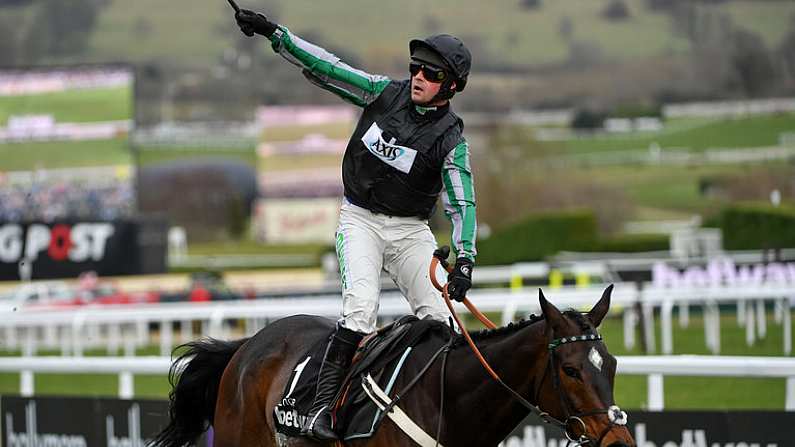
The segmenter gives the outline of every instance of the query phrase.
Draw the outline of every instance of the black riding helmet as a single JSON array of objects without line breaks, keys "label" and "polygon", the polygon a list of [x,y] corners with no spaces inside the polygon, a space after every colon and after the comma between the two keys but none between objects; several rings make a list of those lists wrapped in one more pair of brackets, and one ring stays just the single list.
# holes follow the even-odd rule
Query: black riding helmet
[{"label": "black riding helmet", "polygon": [[462,41],[456,37],[446,34],[437,34],[429,37],[423,40],[415,39],[411,40],[409,44],[410,54],[413,56],[418,47],[423,47],[429,49],[436,53],[446,62],[447,68],[452,72],[456,85],[455,91],[460,92],[464,90],[471,67],[471,54]]}]

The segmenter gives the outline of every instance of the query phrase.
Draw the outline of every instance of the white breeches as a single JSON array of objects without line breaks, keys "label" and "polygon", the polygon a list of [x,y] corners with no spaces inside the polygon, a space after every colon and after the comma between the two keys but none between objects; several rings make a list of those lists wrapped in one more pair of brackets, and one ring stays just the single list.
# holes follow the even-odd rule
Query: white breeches
[{"label": "white breeches", "polygon": [[429,277],[429,268],[436,242],[426,220],[406,217],[396,217],[373,213],[365,209],[349,203],[345,200],[342,205],[336,237],[336,248],[339,261],[343,292],[343,309],[341,324],[348,329],[363,333],[369,333],[375,330],[380,294],[380,277],[382,269],[388,273],[407,299],[415,315],[420,318],[429,316],[440,321],[447,321],[449,313],[440,294],[433,286]]}]

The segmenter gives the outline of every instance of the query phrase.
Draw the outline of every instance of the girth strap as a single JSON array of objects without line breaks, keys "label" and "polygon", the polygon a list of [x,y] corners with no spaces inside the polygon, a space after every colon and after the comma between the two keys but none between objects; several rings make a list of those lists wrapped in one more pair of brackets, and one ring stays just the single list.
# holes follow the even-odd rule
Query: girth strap
[{"label": "girth strap", "polygon": [[389,397],[378,385],[372,378],[370,374],[367,374],[362,381],[362,387],[365,392],[381,411],[386,411],[385,414],[404,432],[419,445],[423,447],[444,447],[421,428],[404,412]]}]

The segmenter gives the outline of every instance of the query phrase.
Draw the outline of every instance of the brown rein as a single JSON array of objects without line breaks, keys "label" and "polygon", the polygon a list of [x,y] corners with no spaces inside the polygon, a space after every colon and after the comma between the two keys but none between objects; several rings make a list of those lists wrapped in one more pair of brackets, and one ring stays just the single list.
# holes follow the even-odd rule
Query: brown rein
[{"label": "brown rein", "polygon": [[[568,416],[565,422],[561,421],[529,402],[504,382],[490,366],[477,347],[468,332],[464,327],[454,308],[447,289],[447,283],[443,287],[438,281],[436,275],[437,267],[440,263],[448,273],[453,269],[443,259],[433,256],[429,270],[431,281],[435,288],[440,291],[451,314],[472,351],[485,370],[507,391],[519,402],[534,413],[545,422],[555,425],[563,430],[570,442],[575,442],[575,445],[581,446],[585,444],[590,444],[592,440],[588,438],[578,440],[569,434],[568,425],[569,420],[578,422],[582,425],[583,431],[587,430],[585,424],[579,416]],[[488,329],[496,329],[496,325],[477,309],[465,296],[463,302],[467,309],[481,321]],[[601,434],[597,443],[598,446],[606,434],[612,429],[612,422]],[[579,337],[577,341],[582,341],[585,337]],[[550,361],[552,362],[552,352],[550,352]],[[583,414],[582,417],[590,414]]]},{"label": "brown rein", "polygon": [[[437,267],[442,261],[434,255],[430,265],[430,277],[434,287],[442,293],[445,302],[461,332],[478,360],[490,375],[495,379],[502,382],[499,376],[490,366],[478,349],[468,332],[464,327],[457,313],[454,308],[447,289],[447,283],[443,286],[439,283],[436,277],[436,273]],[[467,309],[481,321],[484,325],[490,329],[496,329],[496,325],[492,322],[483,314],[465,297],[463,302]],[[445,270],[449,273],[452,269],[449,265],[442,264]]]},{"label": "brown rein", "polygon": [[[441,292],[442,292],[446,302],[456,320],[458,319],[455,312],[452,308],[448,293],[445,285],[444,287],[439,283],[435,274],[437,267],[442,261],[435,256],[432,259],[430,267],[430,275],[431,281],[435,288]],[[462,302],[474,316],[489,329],[495,329],[498,327],[482,313],[465,297]],[[442,266],[449,274],[452,270],[452,267],[443,262]]]},{"label": "brown rein", "polygon": [[[432,283],[437,289],[441,291],[445,302],[461,332],[477,359],[488,373],[507,391],[519,402],[546,422],[557,426],[565,430],[566,425],[531,403],[502,381],[498,374],[492,369],[477,347],[455,311],[447,289],[447,284],[441,286],[436,278],[436,267],[441,263],[445,270],[451,270],[444,260],[434,256],[432,259],[429,272]],[[496,325],[492,322],[475,307],[467,298],[463,298],[464,305],[485,325],[491,329],[496,329]]]}]

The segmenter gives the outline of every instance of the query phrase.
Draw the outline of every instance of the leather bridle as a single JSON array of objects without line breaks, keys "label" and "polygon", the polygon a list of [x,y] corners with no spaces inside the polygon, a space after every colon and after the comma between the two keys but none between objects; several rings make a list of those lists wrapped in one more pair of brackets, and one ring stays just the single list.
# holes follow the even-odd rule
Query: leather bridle
[{"label": "leather bridle", "polygon": [[[576,336],[564,337],[552,340],[548,345],[549,362],[541,381],[536,389],[540,391],[540,386],[548,371],[552,371],[553,386],[561,401],[561,405],[566,414],[565,420],[561,421],[530,402],[504,382],[488,363],[480,352],[461,322],[452,304],[447,288],[447,283],[443,286],[439,283],[435,272],[440,264],[448,273],[452,270],[444,259],[435,256],[432,259],[429,272],[432,283],[442,294],[446,304],[471,349],[483,367],[513,398],[545,422],[553,425],[562,430],[569,441],[567,445],[579,446],[598,447],[606,435],[616,426],[626,426],[627,416],[618,406],[613,405],[606,409],[598,409],[587,412],[573,414],[565,395],[560,389],[560,377],[554,361],[556,348],[564,344],[579,342],[593,342],[602,340],[601,335],[595,333]],[[582,418],[606,414],[610,422],[596,439],[588,435],[586,425]],[[474,315],[489,329],[495,329],[496,325],[477,309],[465,296],[462,301],[467,308]]]},{"label": "leather bridle", "polygon": [[[597,409],[586,412],[577,413],[573,412],[567,395],[561,390],[559,369],[555,367],[556,348],[564,344],[576,342],[592,342],[601,341],[602,337],[597,333],[590,333],[577,336],[563,337],[553,340],[548,344],[549,358],[547,370],[552,372],[553,388],[560,399],[562,408],[566,415],[564,432],[569,441],[579,445],[599,446],[606,435],[616,426],[625,426],[627,421],[627,415],[616,404],[604,409]],[[587,428],[582,418],[595,416],[604,414],[608,416],[608,424],[595,440],[587,434]],[[540,385],[536,390],[540,390]]]}]

